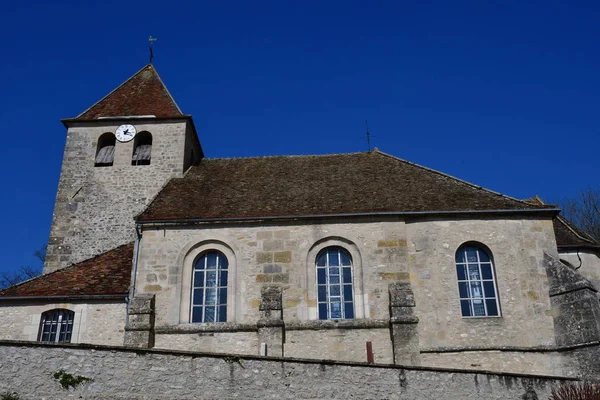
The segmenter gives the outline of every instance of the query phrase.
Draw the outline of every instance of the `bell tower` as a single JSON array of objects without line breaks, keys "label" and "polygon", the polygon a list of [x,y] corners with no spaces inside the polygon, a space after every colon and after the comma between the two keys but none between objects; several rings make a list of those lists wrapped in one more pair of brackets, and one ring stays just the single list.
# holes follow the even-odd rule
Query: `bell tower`
[{"label": "bell tower", "polygon": [[170,179],[180,177],[192,165],[197,163],[204,156],[191,116],[182,113],[152,65],[148,64],[95,104],[76,117],[62,120],[67,130],[66,142],[43,274],[48,273],[89,258],[123,244],[133,241],[135,232],[133,218],[146,207]]}]

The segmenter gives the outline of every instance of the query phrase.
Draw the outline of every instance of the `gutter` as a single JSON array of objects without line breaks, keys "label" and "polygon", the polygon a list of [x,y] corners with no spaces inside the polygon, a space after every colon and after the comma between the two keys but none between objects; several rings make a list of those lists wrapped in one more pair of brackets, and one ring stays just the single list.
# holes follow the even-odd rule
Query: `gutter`
[{"label": "gutter", "polygon": [[0,302],[7,301],[18,301],[29,300],[33,301],[38,300],[118,300],[127,298],[127,294],[126,293],[122,294],[95,295],[69,295],[47,296],[22,296],[4,297],[0,297]]},{"label": "gutter", "polygon": [[548,208],[546,209],[492,210],[475,210],[453,211],[425,211],[403,212],[347,213],[337,214],[319,214],[292,216],[275,216],[253,217],[223,218],[204,218],[139,220],[136,221],[138,225],[169,225],[198,224],[216,222],[236,222],[292,220],[315,219],[359,217],[390,216],[426,216],[430,215],[443,216],[479,214],[498,214],[502,215],[513,214],[519,214],[542,213],[554,216],[560,212],[560,208]]},{"label": "gutter", "polygon": [[90,123],[103,122],[121,121],[128,122],[135,120],[141,123],[148,122],[164,121],[173,120],[191,120],[192,116],[188,114],[186,114],[179,116],[162,117],[148,116],[132,116],[103,117],[96,119],[78,119],[77,117],[73,118],[66,118],[60,120],[66,128],[73,124],[85,125]]}]

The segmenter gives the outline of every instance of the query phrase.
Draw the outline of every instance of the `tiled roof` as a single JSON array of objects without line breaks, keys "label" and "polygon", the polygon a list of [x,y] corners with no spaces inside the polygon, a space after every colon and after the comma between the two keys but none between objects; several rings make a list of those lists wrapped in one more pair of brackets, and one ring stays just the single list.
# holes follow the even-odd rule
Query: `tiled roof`
[{"label": "tiled roof", "polygon": [[529,210],[552,208],[548,206],[532,204],[493,192],[433,170],[376,151],[367,153],[309,156],[282,156],[232,159],[202,159],[200,164],[190,169],[183,178],[172,179],[144,212],[138,216],[138,220],[203,219],[323,215],[388,212],[430,212],[486,210]]},{"label": "tiled roof", "polygon": [[129,243],[87,260],[54,272],[40,276],[0,291],[0,299],[8,297],[49,296],[80,296],[124,294],[128,293],[130,285],[133,251],[134,245]]},{"label": "tiled roof", "polygon": [[557,244],[559,247],[563,246],[567,246],[571,247],[575,246],[590,247],[600,247],[600,244],[596,240],[586,233],[578,228],[564,217],[559,215],[554,221],[554,227]]},{"label": "tiled roof", "polygon": [[74,119],[79,120],[94,120],[100,117],[135,116],[144,116],[153,115],[160,118],[182,116],[182,113],[152,65],[148,64],[126,81],[91,107]]}]

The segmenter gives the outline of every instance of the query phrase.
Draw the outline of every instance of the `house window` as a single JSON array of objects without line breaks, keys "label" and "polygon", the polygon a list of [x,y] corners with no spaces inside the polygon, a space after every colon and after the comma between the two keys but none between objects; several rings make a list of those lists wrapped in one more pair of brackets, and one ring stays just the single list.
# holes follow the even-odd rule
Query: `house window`
[{"label": "house window", "polygon": [[321,251],[317,256],[316,262],[317,280],[318,315],[320,320],[337,319],[354,319],[354,313],[352,275],[352,261],[349,253],[345,250],[339,247],[330,247]]},{"label": "house window", "polygon": [[55,309],[43,313],[41,319],[38,341],[42,342],[59,343],[71,343],[72,330],[73,326],[74,312],[66,309]]},{"label": "house window", "polygon": [[193,323],[222,322],[227,322],[227,295],[228,273],[228,260],[222,253],[215,251],[209,251],[200,256],[194,264],[193,272],[191,316],[189,320]]},{"label": "house window", "polygon": [[495,281],[494,268],[491,254],[481,247],[475,246],[463,246],[456,251],[456,265],[458,281],[461,310],[463,317],[493,317],[500,316],[500,310]]},{"label": "house window", "polygon": [[134,140],[134,148],[132,156],[132,165],[150,165],[152,145],[152,136],[148,131],[144,131],[137,134]]},{"label": "house window", "polygon": [[113,166],[116,139],[113,133],[107,132],[100,136],[98,142],[95,160],[95,166],[100,167]]}]

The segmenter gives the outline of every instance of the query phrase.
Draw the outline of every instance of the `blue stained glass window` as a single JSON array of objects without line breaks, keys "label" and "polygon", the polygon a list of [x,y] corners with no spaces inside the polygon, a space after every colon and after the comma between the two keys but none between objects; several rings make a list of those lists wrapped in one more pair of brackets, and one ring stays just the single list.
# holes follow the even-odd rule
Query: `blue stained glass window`
[{"label": "blue stained glass window", "polygon": [[320,284],[325,284],[327,283],[326,274],[326,269],[324,268],[319,268],[317,271],[317,283]]},{"label": "blue stained glass window", "polygon": [[485,297],[490,297],[494,298],[495,296],[495,291],[494,282],[492,281],[484,281],[483,284]]},{"label": "blue stained glass window", "polygon": [[344,305],[344,314],[345,312],[344,318],[347,319],[353,319],[354,317],[354,310],[353,303],[351,302],[345,302]]},{"label": "blue stained glass window", "polygon": [[344,252],[340,252],[341,265],[351,265],[351,261],[350,256],[347,252],[343,251]]},{"label": "blue stained glass window", "polygon": [[319,313],[319,319],[322,320],[326,320],[328,319],[327,304],[328,303],[319,303],[318,307]]},{"label": "blue stained glass window", "polygon": [[191,322],[225,322],[227,319],[227,304],[228,262],[226,257],[220,252],[212,251],[204,254],[196,260],[194,264],[192,298]]},{"label": "blue stained glass window", "polygon": [[337,297],[341,295],[340,285],[331,285],[330,288],[330,296],[335,296]]},{"label": "blue stained glass window", "polygon": [[352,286],[350,285],[344,285],[344,289],[343,295],[344,293],[344,299],[351,299],[353,298],[352,291]]},{"label": "blue stained glass window", "polygon": [[227,286],[228,278],[228,273],[225,269],[225,271],[220,271],[220,275],[219,286],[223,286],[225,287]]},{"label": "blue stained glass window", "polygon": [[492,280],[493,278],[492,269],[491,264],[486,264],[481,264],[482,279],[487,280],[487,279]]},{"label": "blue stained glass window", "polygon": [[351,284],[352,282],[352,276],[351,267],[347,267],[343,268],[343,283],[346,283]]},{"label": "blue stained glass window", "polygon": [[321,302],[326,302],[327,300],[327,286],[323,285],[319,285],[318,288],[318,301]]},{"label": "blue stained glass window", "polygon": [[342,310],[341,303],[339,302],[331,302],[330,305],[331,314],[330,314],[332,319],[341,319],[342,317]]},{"label": "blue stained glass window", "polygon": [[457,271],[458,279],[461,280],[466,280],[466,269],[465,265],[457,265]]},{"label": "blue stained glass window", "polygon": [[480,247],[470,246],[465,246],[458,249],[455,255],[461,312],[464,317],[481,317],[500,316],[499,304],[493,266],[492,258],[489,253]]},{"label": "blue stained glass window", "polygon": [[194,289],[193,292],[193,305],[202,305],[204,301],[203,294],[203,290],[201,289]]},{"label": "blue stained glass window", "polygon": [[327,263],[327,254],[325,253],[320,253],[318,257],[317,258],[317,266],[325,266]]},{"label": "blue stained glass window", "polygon": [[339,253],[337,252],[332,252],[328,254],[328,265],[331,266],[339,266]]},{"label": "blue stained glass window", "polygon": [[331,247],[323,250],[319,253],[316,259],[317,279],[317,295],[319,319],[350,319],[354,318],[353,296],[352,283],[352,262],[350,254],[343,249],[338,247]]}]

